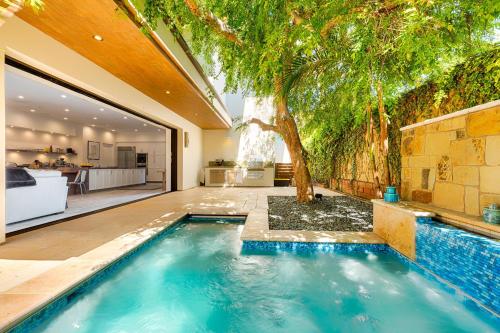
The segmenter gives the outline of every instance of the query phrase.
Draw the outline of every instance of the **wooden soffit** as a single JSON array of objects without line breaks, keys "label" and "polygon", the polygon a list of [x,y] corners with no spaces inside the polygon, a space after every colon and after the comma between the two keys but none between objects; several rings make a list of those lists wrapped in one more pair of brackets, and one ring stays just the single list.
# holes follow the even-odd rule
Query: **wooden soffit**
[{"label": "wooden soffit", "polygon": [[[142,32],[138,26],[114,0],[92,0],[78,1],[56,0],[45,0],[43,10],[36,14],[30,9],[24,9],[17,13],[21,19],[72,49],[104,69],[203,129],[217,129],[228,128],[228,124],[219,115],[208,99],[183,71],[155,41]],[[100,42],[94,39],[93,35],[100,35],[105,39]]]}]

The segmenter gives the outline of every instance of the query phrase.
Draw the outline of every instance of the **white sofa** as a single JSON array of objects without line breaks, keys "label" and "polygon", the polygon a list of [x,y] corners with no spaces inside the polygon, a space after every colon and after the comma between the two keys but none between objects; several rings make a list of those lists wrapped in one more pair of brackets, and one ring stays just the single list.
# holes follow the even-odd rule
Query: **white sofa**
[{"label": "white sofa", "polygon": [[54,170],[41,170],[25,169],[29,174],[35,178],[36,182],[36,186],[29,186],[6,189],[6,224],[8,224],[57,213],[65,212],[68,190],[67,181],[67,177],[62,177],[61,172]]}]

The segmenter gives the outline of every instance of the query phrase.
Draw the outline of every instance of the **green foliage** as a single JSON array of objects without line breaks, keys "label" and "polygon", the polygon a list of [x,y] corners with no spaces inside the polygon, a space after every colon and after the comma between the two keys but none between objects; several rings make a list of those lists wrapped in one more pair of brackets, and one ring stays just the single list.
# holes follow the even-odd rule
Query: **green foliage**
[{"label": "green foliage", "polygon": [[[468,57],[463,63],[457,65],[437,79],[427,81],[420,86],[402,94],[385,107],[390,117],[389,146],[389,162],[394,184],[400,184],[400,149],[401,135],[400,128],[429,118],[449,113],[491,101],[500,99],[500,49],[497,48]],[[303,118],[301,133],[306,147],[311,155],[310,164],[311,173],[316,181],[325,182],[332,178],[341,178],[340,169],[350,161],[354,161],[355,157],[364,152],[365,145],[362,137],[366,131],[367,122],[357,122],[354,115],[365,111],[344,108],[343,112],[336,110],[320,115],[316,114],[314,118]]]},{"label": "green foliage", "polygon": [[399,128],[430,118],[471,107],[491,101],[500,99],[500,47],[471,56],[464,62],[455,66],[452,70],[438,80],[430,81],[423,85],[402,95],[390,108],[390,112],[392,124],[389,134],[390,152],[389,159],[392,173],[395,177],[394,182],[400,184],[400,153],[401,134]]},{"label": "green foliage", "polygon": [[[23,2],[24,6],[32,8],[35,11],[39,11],[43,9],[44,5],[44,1],[42,0],[24,0]],[[9,5],[13,2],[9,0],[4,0],[4,4],[5,3]]]},{"label": "green foliage", "polygon": [[[269,96],[276,92],[276,78],[280,79],[282,94],[287,97],[289,108],[298,125],[303,144],[308,150],[309,166],[315,179],[325,181],[334,176],[339,177],[342,167],[350,161],[353,169],[358,168],[353,159],[367,144],[365,133],[368,125],[367,108],[373,109],[375,130],[379,128],[377,97],[381,98],[386,111],[382,119],[389,119],[389,160],[393,175],[399,178],[399,127],[424,117],[454,111],[481,101],[492,99],[498,89],[498,49],[493,49],[495,32],[499,29],[500,2],[496,0],[418,0],[410,1],[358,0],[340,1],[318,0],[257,0],[253,1],[233,0],[145,0],[144,14],[153,26],[160,18],[186,36],[193,51],[204,58],[209,75],[215,76],[219,70],[225,75],[226,91],[243,90],[257,96]],[[450,72],[451,68],[473,54],[484,52],[470,59]],[[376,87],[380,83],[383,93],[377,95]],[[189,9],[188,4],[194,5],[197,10]],[[219,18],[213,25],[213,17]]]}]

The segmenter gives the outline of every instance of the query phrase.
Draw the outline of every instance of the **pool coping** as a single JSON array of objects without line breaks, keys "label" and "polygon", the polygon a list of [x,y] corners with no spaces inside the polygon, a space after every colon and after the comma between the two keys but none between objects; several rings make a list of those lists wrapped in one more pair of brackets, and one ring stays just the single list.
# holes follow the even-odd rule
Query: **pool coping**
[{"label": "pool coping", "polygon": [[268,208],[261,207],[251,210],[248,215],[245,225],[240,237],[241,241],[272,242],[322,243],[369,244],[385,244],[387,242],[373,232],[354,232],[332,231],[319,231],[297,230],[270,230],[269,225]]},{"label": "pool coping", "polygon": [[427,204],[420,203],[412,201],[402,201],[395,203],[386,202],[382,199],[373,199],[370,201],[374,204],[386,207],[419,217],[430,217],[439,221],[445,224],[451,225],[460,229],[494,239],[500,240],[500,225],[490,224],[486,223],[479,217],[472,216]]}]

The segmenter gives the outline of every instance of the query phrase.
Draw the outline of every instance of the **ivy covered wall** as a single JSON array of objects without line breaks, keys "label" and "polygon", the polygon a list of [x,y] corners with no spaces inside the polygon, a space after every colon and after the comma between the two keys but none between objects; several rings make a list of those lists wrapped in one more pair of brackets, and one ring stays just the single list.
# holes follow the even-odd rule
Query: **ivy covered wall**
[{"label": "ivy covered wall", "polygon": [[[401,157],[400,153],[401,137],[400,128],[417,122],[495,100],[500,99],[500,49],[498,48],[471,57],[451,70],[448,75],[430,81],[418,87],[403,94],[385,107],[389,118],[389,166],[392,183],[397,186],[401,184]],[[305,132],[304,141],[310,155],[309,162],[312,174],[316,182],[328,184],[334,188],[365,197],[376,197],[373,188],[373,173],[369,158],[370,150],[363,138],[366,132],[367,122],[357,122],[348,116],[344,119],[338,119],[345,124],[338,127],[347,129],[340,133],[333,133],[330,137],[326,136],[322,143],[317,140],[310,140]],[[377,169],[382,171],[382,160],[376,159]],[[377,139],[374,144],[379,144]]]}]

